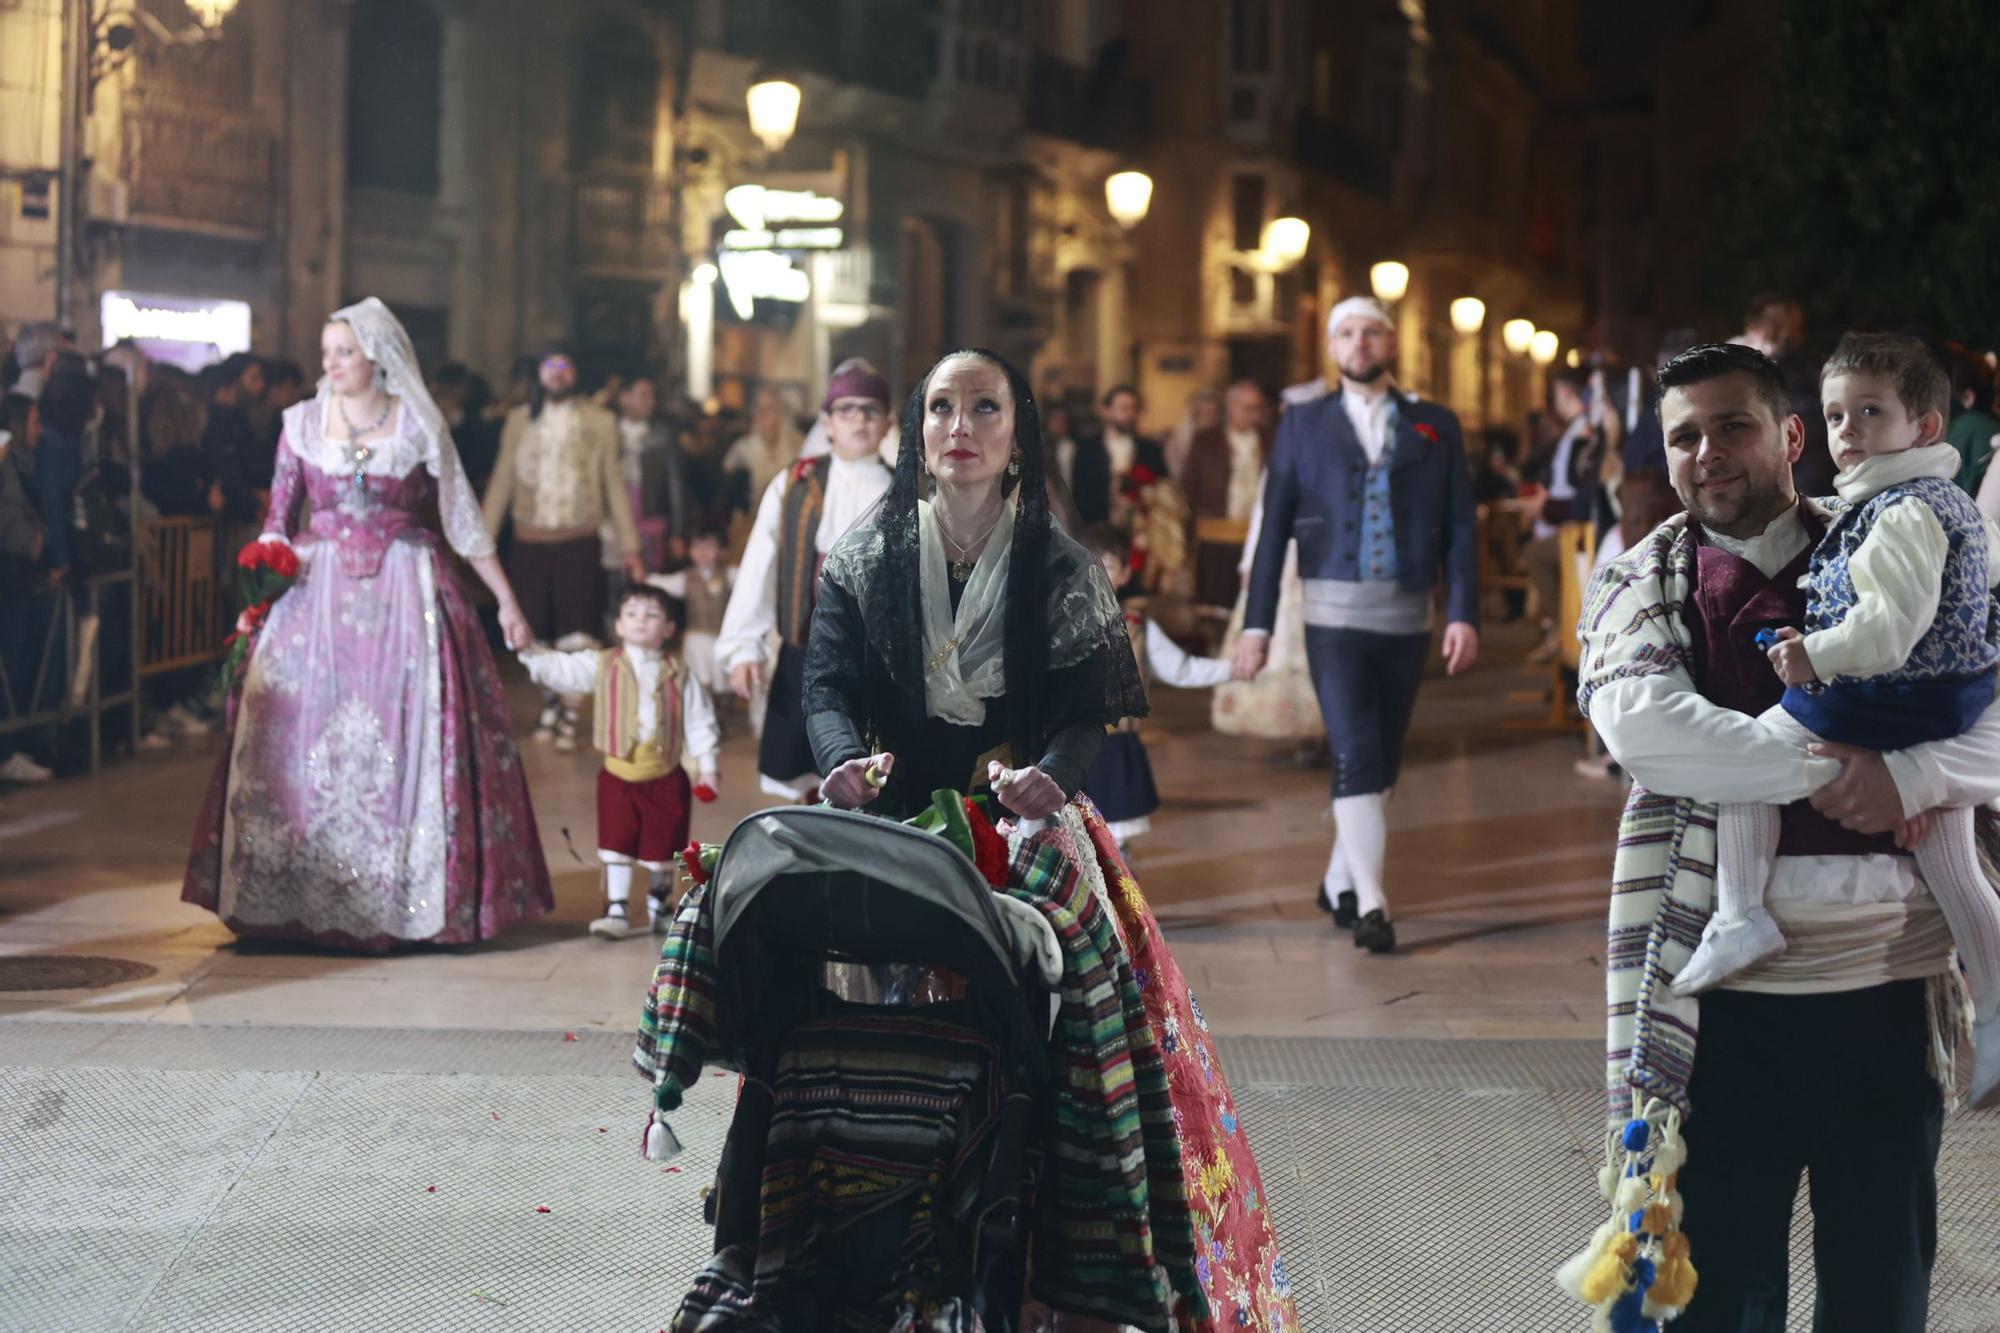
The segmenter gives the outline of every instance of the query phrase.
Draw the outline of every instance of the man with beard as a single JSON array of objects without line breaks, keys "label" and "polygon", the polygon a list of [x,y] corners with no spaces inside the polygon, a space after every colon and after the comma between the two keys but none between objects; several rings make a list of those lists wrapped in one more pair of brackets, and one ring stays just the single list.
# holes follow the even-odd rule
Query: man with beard
[{"label": "man with beard", "polygon": [[[1936,1243],[1937,1159],[1961,1011],[1949,927],[1904,847],[1920,834],[1903,821],[1937,808],[1975,805],[2000,796],[2000,706],[1962,735],[1885,754],[1826,744],[1801,764],[1796,748],[1756,720],[1785,688],[1756,640],[1762,631],[1804,625],[1807,593],[1799,586],[1814,546],[1843,504],[1799,499],[1793,471],[1807,440],[1781,366],[1741,344],[1690,348],[1660,368],[1660,413],[1673,488],[1686,507],[1594,576],[1581,621],[1581,706],[1612,755],[1637,783],[1623,816],[1614,868],[1607,956],[1609,1116],[1619,1124],[1652,1108],[1656,1125],[1684,1117],[1686,1160],[1677,1177],[1699,1287],[1674,1333],[1742,1333],[1785,1328],[1791,1216],[1802,1172],[1810,1173],[1820,1328],[1916,1333],[1924,1328]],[[1765,893],[1790,947],[1697,998],[1672,991],[1713,910],[1717,802],[1783,805],[1779,853]]]},{"label": "man with beard", "polygon": [[794,801],[811,798],[821,782],[804,721],[804,655],[824,557],[841,535],[871,510],[888,488],[893,476],[878,453],[889,410],[888,382],[870,369],[850,366],[831,377],[821,407],[830,446],[829,454],[797,461],[776,474],[763,492],[715,646],[717,667],[727,672],[733,693],[749,701],[767,681],[768,640],[774,630],[780,640],[775,667],[768,676],[769,691],[759,750],[760,787],[767,794]]},{"label": "man with beard", "polygon": [[1238,679],[1252,678],[1266,663],[1288,543],[1297,540],[1308,654],[1334,760],[1333,805],[1337,839],[1315,901],[1353,934],[1356,946],[1381,954],[1396,945],[1382,881],[1386,844],[1386,798],[1395,783],[1430,641],[1430,595],[1441,580],[1447,589],[1443,655],[1451,675],[1471,667],[1478,651],[1478,565],[1475,506],[1459,422],[1450,410],[1396,390],[1391,373],[1398,341],[1387,310],[1369,297],[1351,297],[1336,305],[1328,320],[1329,353],[1341,376],[1338,391],[1293,407],[1282,418],[1266,476],[1264,506],[1235,663]]},{"label": "man with beard", "polygon": [[[506,419],[494,472],[483,501],[487,529],[497,537],[504,522],[512,520],[513,536],[506,573],[537,641],[567,651],[594,645],[601,628],[600,526],[609,520],[625,575],[635,584],[646,577],[621,462],[618,429],[611,412],[577,396],[578,368],[569,347],[558,341],[543,350],[527,403],[512,410]],[[563,697],[548,691],[534,735],[566,751],[576,748],[576,699]]]}]

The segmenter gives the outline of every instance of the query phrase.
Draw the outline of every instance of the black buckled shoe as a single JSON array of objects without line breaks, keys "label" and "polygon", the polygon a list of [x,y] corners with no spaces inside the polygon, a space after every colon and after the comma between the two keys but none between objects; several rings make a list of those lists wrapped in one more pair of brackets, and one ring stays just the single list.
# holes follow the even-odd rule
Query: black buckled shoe
[{"label": "black buckled shoe", "polygon": [[1336,926],[1342,929],[1352,929],[1359,919],[1358,900],[1355,892],[1351,890],[1340,891],[1333,903],[1329,903],[1322,887],[1315,891],[1314,900],[1320,911],[1330,914]]},{"label": "black buckled shoe", "polygon": [[1395,949],[1396,941],[1394,925],[1380,908],[1370,911],[1357,922],[1354,929],[1354,945],[1376,954],[1389,953]]}]

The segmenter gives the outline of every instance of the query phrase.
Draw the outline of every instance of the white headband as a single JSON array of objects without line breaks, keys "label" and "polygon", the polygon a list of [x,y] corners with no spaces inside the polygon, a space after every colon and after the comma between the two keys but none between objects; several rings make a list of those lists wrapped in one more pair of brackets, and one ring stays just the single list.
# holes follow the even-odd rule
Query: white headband
[{"label": "white headband", "polygon": [[1329,336],[1335,331],[1343,320],[1354,317],[1372,320],[1394,333],[1395,325],[1386,309],[1372,297],[1358,295],[1349,297],[1337,303],[1329,314],[1326,328]]}]

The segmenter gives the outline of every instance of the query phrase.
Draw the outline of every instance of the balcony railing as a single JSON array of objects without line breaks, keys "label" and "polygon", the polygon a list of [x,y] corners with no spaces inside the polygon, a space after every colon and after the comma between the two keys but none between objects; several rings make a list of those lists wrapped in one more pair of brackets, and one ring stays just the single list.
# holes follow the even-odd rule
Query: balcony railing
[{"label": "balcony railing", "polygon": [[1030,131],[1098,147],[1122,147],[1141,140],[1147,135],[1150,106],[1148,84],[1125,77],[1094,76],[1080,67],[1038,52],[1031,61],[1027,82],[1026,124]]},{"label": "balcony railing", "polygon": [[1393,192],[1393,172],[1390,158],[1380,149],[1332,121],[1303,113],[1298,118],[1295,136],[1295,156],[1302,167],[1334,177],[1366,193],[1385,198]]},{"label": "balcony railing", "polygon": [[593,173],[578,178],[574,188],[574,234],[579,267],[628,271],[653,271],[670,264],[675,249],[671,228],[671,193],[665,185],[649,176]]},{"label": "balcony railing", "polygon": [[937,19],[939,6],[934,0],[869,0],[857,6],[856,22],[841,22],[842,0],[732,0],[726,10],[723,43],[729,53],[797,67],[841,82],[913,99],[924,98],[936,76],[938,59]]},{"label": "balcony railing", "polygon": [[128,220],[135,223],[198,230],[220,230],[262,237],[270,234],[273,220],[274,146],[271,135],[248,117],[205,109],[199,112],[158,107],[140,107],[129,110],[124,121],[129,180]]}]

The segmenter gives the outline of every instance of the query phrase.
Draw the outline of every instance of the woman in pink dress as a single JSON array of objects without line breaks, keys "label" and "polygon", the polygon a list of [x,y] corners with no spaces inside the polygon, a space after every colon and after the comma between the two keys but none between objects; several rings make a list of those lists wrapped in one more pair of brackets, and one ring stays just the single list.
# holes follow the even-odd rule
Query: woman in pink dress
[{"label": "woman in pink dress", "polygon": [[217,913],[235,933],[375,952],[413,943],[459,944],[491,938],[510,924],[552,910],[552,891],[501,686],[481,625],[444,547],[468,560],[499,601],[501,628],[510,648],[531,639],[445,425],[421,378],[406,332],[384,304],[370,298],[332,314],[322,334],[323,377],[317,396],[287,409],[263,540],[293,545],[302,573],[269,610],[231,707],[229,733],[200,815],[182,897]]}]

